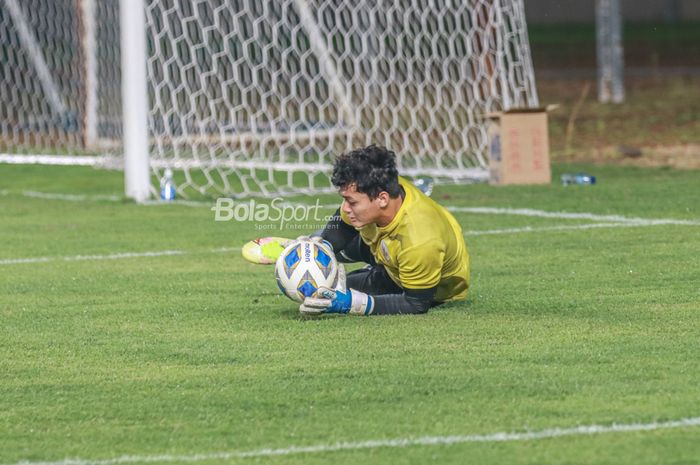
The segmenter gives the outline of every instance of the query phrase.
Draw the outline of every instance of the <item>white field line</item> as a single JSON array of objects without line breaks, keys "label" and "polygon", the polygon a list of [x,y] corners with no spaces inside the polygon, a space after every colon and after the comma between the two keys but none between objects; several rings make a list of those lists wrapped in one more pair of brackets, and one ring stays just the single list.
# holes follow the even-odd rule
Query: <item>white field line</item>
[{"label": "white field line", "polygon": [[[171,256],[187,255],[192,252],[180,250],[166,250],[162,251],[132,252],[109,254],[33,257],[4,259],[0,259],[0,266],[53,262],[58,261],[70,262],[75,261],[88,261],[111,260],[134,258]],[[558,230],[569,230],[599,228],[646,226],[650,224],[644,223],[597,223],[589,224],[545,227],[534,228],[530,227],[476,231],[465,231],[464,236],[493,235],[536,232]],[[239,251],[242,247],[221,247],[223,248],[210,249],[209,252],[214,253],[225,253]]]},{"label": "white field line", "polygon": [[[24,191],[20,194],[25,197],[48,200],[57,200],[79,202],[89,202],[104,201],[119,202],[125,199],[117,195],[84,195],[72,194],[52,193],[33,191]],[[209,202],[202,202],[182,200],[176,200],[169,202],[155,200],[143,202],[143,205],[150,206],[167,205],[172,204],[199,207],[213,205]],[[0,191],[0,195],[8,195],[9,191]]]},{"label": "white field line", "polygon": [[[700,226],[700,221],[671,219],[649,219],[616,215],[601,215],[590,213],[553,212],[531,209],[521,209],[486,207],[453,207],[447,207],[451,212],[481,214],[510,215],[545,218],[604,221],[600,223],[536,227],[524,226],[526,227],[488,230],[465,231],[464,236],[497,235],[555,231],[579,230],[605,228],[628,227],[637,227],[661,225],[677,225]],[[91,196],[25,191],[21,194],[30,197],[57,200],[79,201],[104,200],[116,201],[121,200],[118,196]],[[25,263],[37,263],[63,259],[70,262],[69,258],[39,257],[35,258],[25,258],[0,260],[0,266],[5,265]],[[209,202],[176,200],[175,204],[198,207],[202,206],[213,207],[213,203]],[[282,207],[312,207],[315,205],[299,203],[295,204],[284,202],[277,204]],[[123,257],[119,256],[97,256],[93,259],[120,258],[127,258],[136,257],[141,255],[128,254]],[[171,202],[152,201],[145,204],[157,206],[170,204]],[[336,209],[338,205],[318,205],[324,209]],[[1,190],[0,195],[8,195],[8,190]],[[167,255],[162,252],[155,252],[161,255]],[[180,252],[176,254],[184,254],[187,252]]]},{"label": "white field line", "polygon": [[142,203],[139,205],[148,206],[156,206],[177,205],[181,205],[191,207],[211,207],[215,204],[212,202],[198,201],[190,200],[176,199],[171,201],[155,200],[149,200]]},{"label": "white field line", "polygon": [[73,194],[51,193],[32,191],[23,191],[21,195],[31,198],[35,198],[49,200],[59,200],[79,202],[92,201],[111,201],[116,202],[122,199],[116,195],[83,195]]},{"label": "white field line", "polygon": [[[103,201],[120,202],[124,200],[124,197],[117,195],[94,195],[72,194],[45,192],[25,190],[17,194],[25,197],[37,199],[79,202],[90,202]],[[149,206],[157,206],[180,205],[195,207],[205,207],[210,208],[217,203],[214,201],[202,201],[177,199],[172,201],[152,200],[145,201],[140,205]],[[316,204],[293,203],[281,202],[277,204],[280,207],[289,206],[294,207],[299,206],[312,207]],[[320,208],[326,209],[336,209],[339,205],[319,205]],[[5,196],[13,194],[8,190],[4,189],[0,191],[0,195]],[[249,200],[236,199],[240,202],[248,202]],[[262,200],[257,199],[258,203]]]},{"label": "white field line", "polygon": [[[589,213],[552,212],[533,209],[521,209],[490,207],[468,207],[446,206],[449,211],[463,213],[510,215],[562,219],[582,219],[596,221],[625,222],[654,222],[654,224],[695,225],[700,225],[700,221],[668,219],[652,219],[633,217],[627,217],[619,215],[601,215]],[[20,194],[27,197],[54,200],[79,201],[121,201],[122,197],[115,195],[80,195],[30,191],[24,191]],[[167,202],[156,200],[151,200],[143,204],[148,206],[183,205],[190,206],[213,207],[216,203],[212,201],[198,201],[178,200]],[[295,203],[283,202],[276,204],[281,207],[288,206],[295,207],[300,206],[313,207],[317,204]],[[326,209],[337,209],[340,204],[319,204],[319,208]],[[10,195],[9,190],[0,190],[0,195]]]},{"label": "white field line", "polygon": [[528,226],[517,228],[512,228],[488,230],[465,231],[463,235],[468,236],[493,235],[527,233],[555,231],[578,230],[605,228],[636,227],[641,227],[668,224],[680,224],[685,225],[689,224],[696,225],[696,223],[681,222],[677,222],[673,220],[651,220],[649,221],[621,222],[609,223],[595,223],[572,225],[564,225],[537,227],[532,227]]},{"label": "white field line", "polygon": [[600,215],[588,213],[549,212],[540,210],[530,209],[497,208],[491,207],[452,207],[445,207],[450,211],[464,213],[489,214],[502,214],[523,216],[549,218],[566,219],[582,219],[598,221],[603,221],[624,222],[632,219],[618,215]]},{"label": "white field line", "polygon": [[[680,225],[700,225],[700,222],[696,222],[677,220],[640,220],[632,222],[595,223],[572,225],[561,225],[541,227],[527,227],[486,230],[470,230],[463,232],[464,236],[498,235],[556,231],[628,227],[640,227],[671,224]],[[193,252],[179,250],[164,250],[166,251],[142,252],[133,252],[99,255],[54,256],[50,257],[37,257],[6,259],[0,259],[0,266],[65,261],[113,260],[130,258],[153,257],[187,255]],[[210,253],[225,253],[239,251],[242,247],[224,247],[209,250]]]},{"label": "white field line", "polygon": [[[611,222],[630,223],[646,223],[638,224],[643,226],[652,225],[683,225],[700,226],[700,221],[696,220],[660,219],[632,217],[627,217],[619,215],[603,215],[587,213],[554,212],[532,209],[523,209],[488,207],[467,207],[445,206],[449,211],[459,213],[466,213],[522,216],[561,219],[572,219]],[[122,197],[115,195],[79,195],[55,193],[32,191],[23,191],[21,195],[32,198],[38,198],[50,200],[83,201],[121,201]],[[200,207],[213,207],[216,203],[212,201],[198,201],[178,200],[167,202],[152,200],[144,203],[148,206],[182,205]],[[276,205],[282,207],[289,206],[294,207],[298,206],[313,207],[315,204],[281,202]],[[323,209],[337,209],[340,204],[320,204],[319,207]],[[0,195],[10,195],[9,190],[0,190]]]},{"label": "white field line", "polygon": [[562,219],[580,219],[596,221],[604,221],[626,223],[643,223],[658,224],[691,225],[695,226],[700,225],[700,221],[668,219],[658,219],[631,217],[627,217],[619,215],[600,215],[589,213],[550,212],[541,210],[527,209],[494,208],[486,207],[446,207],[450,212],[457,212],[483,214],[496,214],[535,217]]},{"label": "white field line", "polygon": [[527,432],[503,432],[481,435],[436,436],[350,442],[304,446],[293,446],[275,449],[269,448],[246,451],[235,451],[204,453],[189,455],[131,455],[95,460],[77,458],[54,461],[22,461],[7,465],[110,465],[142,463],[195,462],[294,455],[299,454],[328,453],[341,451],[386,448],[401,448],[415,446],[446,446],[455,444],[529,441],[570,436],[580,436],[653,431],[659,430],[700,426],[700,417],[682,419],[663,422],[580,426],[568,428],[556,428]]},{"label": "white field line", "polygon": [[[53,262],[60,261],[66,262],[81,261],[116,260],[122,259],[150,257],[176,256],[192,254],[197,252],[190,252],[179,250],[163,250],[165,251],[133,252],[98,255],[86,255],[64,256],[21,258],[0,260],[0,266],[7,265]],[[239,247],[225,248],[210,249],[208,252],[213,253],[226,253],[241,250],[240,246]]]}]

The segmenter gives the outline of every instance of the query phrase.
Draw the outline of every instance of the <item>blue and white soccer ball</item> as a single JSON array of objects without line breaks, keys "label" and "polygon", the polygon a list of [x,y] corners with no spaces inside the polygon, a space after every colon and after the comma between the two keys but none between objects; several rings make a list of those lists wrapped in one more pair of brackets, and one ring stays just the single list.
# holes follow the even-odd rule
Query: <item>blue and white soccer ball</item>
[{"label": "blue and white soccer ball", "polygon": [[277,259],[275,267],[275,277],[280,290],[289,298],[298,302],[303,302],[304,298],[314,296],[319,287],[335,288],[338,272],[338,265],[334,254],[330,246],[326,243],[320,243],[308,240],[301,240],[288,245]]}]

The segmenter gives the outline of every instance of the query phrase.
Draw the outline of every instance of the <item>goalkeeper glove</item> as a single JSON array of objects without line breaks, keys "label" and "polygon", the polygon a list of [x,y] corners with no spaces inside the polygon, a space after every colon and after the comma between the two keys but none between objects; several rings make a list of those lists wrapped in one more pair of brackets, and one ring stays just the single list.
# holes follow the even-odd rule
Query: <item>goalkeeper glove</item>
[{"label": "goalkeeper glove", "polygon": [[324,287],[320,287],[316,293],[316,297],[307,297],[299,308],[300,312],[307,315],[317,315],[327,313],[334,313],[364,315],[370,315],[374,309],[374,298],[364,293],[352,289],[346,290],[346,277],[343,264],[338,264],[338,281],[335,289],[331,289]]},{"label": "goalkeeper glove", "polygon": [[317,315],[327,313],[351,314],[360,315],[371,315],[374,309],[374,298],[364,293],[351,289],[343,292],[326,288],[319,288],[317,294],[322,297],[307,297],[300,307],[300,313],[308,315]]}]

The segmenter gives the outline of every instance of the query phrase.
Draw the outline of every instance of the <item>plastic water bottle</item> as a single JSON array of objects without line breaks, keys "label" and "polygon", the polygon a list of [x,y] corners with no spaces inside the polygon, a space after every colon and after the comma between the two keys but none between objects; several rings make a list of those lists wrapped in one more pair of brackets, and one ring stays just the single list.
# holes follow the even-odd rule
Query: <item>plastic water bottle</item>
[{"label": "plastic water bottle", "polygon": [[415,178],[413,182],[415,186],[427,196],[430,196],[433,190],[434,185],[434,181],[431,177],[422,176]]},{"label": "plastic water bottle", "polygon": [[571,185],[592,185],[596,184],[596,178],[595,176],[583,173],[579,173],[573,174],[568,173],[561,176],[561,181],[562,185],[566,186]]},{"label": "plastic water bottle", "polygon": [[165,171],[163,176],[160,181],[160,196],[162,200],[167,201],[171,201],[175,199],[176,195],[176,188],[175,184],[173,180],[173,173],[171,169],[167,168]]}]

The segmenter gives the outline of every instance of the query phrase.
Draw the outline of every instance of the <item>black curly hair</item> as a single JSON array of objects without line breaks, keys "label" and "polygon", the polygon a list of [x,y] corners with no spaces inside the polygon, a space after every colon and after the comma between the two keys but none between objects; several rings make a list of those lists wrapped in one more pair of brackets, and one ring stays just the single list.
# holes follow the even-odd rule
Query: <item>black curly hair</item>
[{"label": "black curly hair", "polygon": [[396,166],[395,153],[385,148],[374,145],[354,150],[337,157],[334,164],[331,182],[338,188],[343,189],[353,184],[358,192],[367,194],[371,200],[375,199],[382,191],[386,191],[392,199],[401,195],[401,188],[398,181],[398,171]]}]

